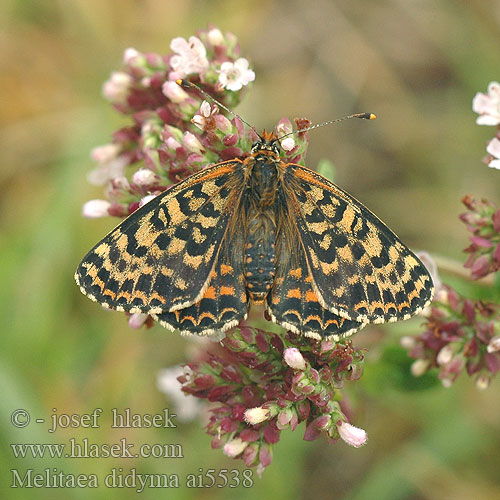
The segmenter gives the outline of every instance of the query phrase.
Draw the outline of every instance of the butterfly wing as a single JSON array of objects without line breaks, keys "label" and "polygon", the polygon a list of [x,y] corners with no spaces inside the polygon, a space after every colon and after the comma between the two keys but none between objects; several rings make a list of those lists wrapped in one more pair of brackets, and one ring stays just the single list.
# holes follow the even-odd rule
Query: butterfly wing
[{"label": "butterfly wing", "polygon": [[293,256],[288,253],[285,240],[292,235],[283,235],[278,241],[277,249],[280,261],[276,278],[272,290],[267,299],[267,308],[273,321],[299,334],[318,339],[331,338],[337,341],[342,337],[347,337],[364,327],[366,323],[355,322],[339,316],[325,308],[320,304],[318,296],[313,289],[313,279],[309,272],[305,253],[302,247],[296,248]]},{"label": "butterfly wing", "polygon": [[289,164],[285,171],[283,184],[289,204],[290,217],[295,220],[301,242],[306,254],[307,265],[313,278],[313,288],[321,304],[332,312],[352,321],[378,323],[409,318],[428,304],[433,296],[433,283],[427,269],[387,226],[359,202],[324,177],[299,165]]},{"label": "butterfly wing", "polygon": [[248,309],[248,302],[244,279],[243,262],[243,232],[239,232],[226,237],[222,243],[217,261],[210,277],[210,283],[203,296],[200,300],[192,305],[182,309],[153,316],[161,325],[172,331],[178,329],[181,333],[206,335],[221,331],[225,331],[238,324],[241,320],[246,318]]},{"label": "butterfly wing", "polygon": [[221,163],[196,173],[155,198],[132,214],[111,232],[86,255],[76,271],[75,278],[83,293],[108,308],[122,311],[158,314],[187,307],[200,300],[205,293],[230,219],[239,202],[243,183],[243,169],[239,159]]}]

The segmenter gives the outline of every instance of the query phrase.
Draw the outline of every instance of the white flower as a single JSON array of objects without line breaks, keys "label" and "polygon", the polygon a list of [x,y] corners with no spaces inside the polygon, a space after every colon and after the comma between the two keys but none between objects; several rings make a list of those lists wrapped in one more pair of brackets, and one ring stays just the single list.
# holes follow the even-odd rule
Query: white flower
[{"label": "white flower", "polygon": [[145,205],[150,202],[150,201],[156,197],[157,196],[153,194],[149,194],[142,198],[139,203],[139,208]]},{"label": "white flower", "polygon": [[222,33],[219,29],[215,28],[213,28],[208,32],[207,36],[209,43],[215,46],[222,45],[224,42],[224,38]]},{"label": "white flower", "polygon": [[166,81],[162,87],[162,91],[165,96],[169,98],[171,102],[176,103],[180,103],[186,100],[189,96],[181,87],[180,85],[173,81]]},{"label": "white flower", "polygon": [[82,208],[82,213],[84,217],[91,218],[96,218],[103,217],[109,215],[108,210],[111,205],[110,201],[98,199],[93,199],[95,200],[90,200],[85,203]]},{"label": "white flower", "polygon": [[202,401],[181,391],[182,385],[177,379],[178,376],[185,375],[182,366],[178,365],[172,367],[166,368],[159,371],[157,378],[157,386],[159,390],[165,394],[174,405],[175,413],[180,421],[191,421],[200,415],[204,406]]},{"label": "white flower", "polygon": [[487,152],[495,158],[488,162],[488,167],[493,168],[500,169],[500,140],[495,136],[489,143],[486,149]]},{"label": "white flower", "polygon": [[451,379],[447,378],[442,378],[444,379],[441,379],[442,386],[445,388],[450,388],[452,386],[453,382]]},{"label": "white flower", "polygon": [[437,363],[442,366],[445,365],[449,364],[453,358],[453,356],[455,353],[453,349],[450,345],[445,345],[439,352],[436,359]]},{"label": "white flower", "polygon": [[304,359],[301,353],[297,348],[290,347],[285,350],[283,356],[285,361],[287,365],[294,369],[299,370],[303,370],[307,367]]},{"label": "white flower", "polygon": [[158,178],[155,173],[151,169],[143,168],[136,171],[133,175],[132,180],[134,184],[141,186],[148,186],[154,184]]},{"label": "white flower", "polygon": [[92,149],[91,154],[91,158],[98,163],[103,164],[108,163],[117,157],[121,150],[121,145],[114,143],[111,143],[99,146]]},{"label": "white flower", "polygon": [[367,436],[366,432],[362,429],[354,426],[344,421],[338,428],[339,434],[342,440],[343,440],[349,445],[357,448],[366,444],[367,440]]},{"label": "white flower", "polygon": [[255,80],[255,73],[248,68],[249,62],[244,58],[239,58],[234,63],[230,62],[223,62],[220,69],[219,81],[223,88],[227,88],[229,90],[236,91],[240,90],[243,86]]},{"label": "white flower", "polygon": [[496,352],[500,351],[500,336],[496,336],[492,337],[487,347],[487,352],[490,353]]},{"label": "white flower", "polygon": [[405,349],[411,349],[416,346],[416,341],[415,337],[411,336],[404,336],[400,338],[400,345]]},{"label": "white flower", "polygon": [[210,118],[215,114],[216,114],[218,110],[216,106],[212,108],[210,104],[204,99],[200,107],[200,114],[196,114],[192,119],[191,122],[201,129],[204,130],[208,123]]},{"label": "white flower", "polygon": [[176,54],[170,58],[170,65],[174,71],[183,77],[193,73],[200,73],[209,67],[209,63],[206,57],[206,49],[201,40],[194,36],[191,36],[188,41],[181,37],[174,38],[171,42],[170,47]]},{"label": "white flower", "polygon": [[126,65],[130,63],[132,59],[133,59],[140,55],[140,53],[134,48],[128,48],[124,50],[123,59],[123,63]]},{"label": "white flower", "polygon": [[481,375],[477,378],[476,383],[476,388],[480,390],[484,390],[488,388],[490,384],[490,379],[485,375]]},{"label": "white flower", "polygon": [[146,321],[148,317],[148,314],[142,313],[135,313],[130,316],[130,317],[128,321],[129,326],[134,329],[138,329],[142,327]]},{"label": "white flower", "polygon": [[473,111],[481,115],[476,119],[476,123],[480,125],[492,125],[494,126],[500,124],[500,83],[493,81],[488,84],[487,94],[478,92],[473,99],[472,106]]},{"label": "white flower", "polygon": [[235,457],[243,452],[246,447],[247,447],[249,443],[244,441],[240,438],[236,438],[226,443],[223,448],[223,452],[230,457]]},{"label": "white flower", "polygon": [[283,139],[281,142],[281,147],[286,151],[291,151],[295,146],[295,140],[291,137],[290,137]]},{"label": "white flower", "polygon": [[125,168],[128,163],[128,159],[124,156],[119,156],[99,165],[96,169],[89,172],[87,176],[88,182],[94,185],[104,185],[109,181],[124,177]]},{"label": "white flower", "polygon": [[103,96],[111,102],[117,104],[126,104],[129,89],[133,81],[132,77],[128,74],[123,72],[113,72],[110,78],[103,84],[102,91]]},{"label": "white flower", "polygon": [[112,179],[112,188],[123,190],[126,190],[130,188],[130,185],[128,179],[124,176],[118,176]]},{"label": "white flower", "polygon": [[413,376],[418,377],[424,374],[429,366],[429,360],[419,359],[415,361],[414,361],[411,366],[411,372]]},{"label": "white flower", "polygon": [[244,412],[244,419],[248,424],[255,425],[264,421],[268,419],[270,413],[269,409],[267,409],[260,407],[256,407],[248,409]]}]

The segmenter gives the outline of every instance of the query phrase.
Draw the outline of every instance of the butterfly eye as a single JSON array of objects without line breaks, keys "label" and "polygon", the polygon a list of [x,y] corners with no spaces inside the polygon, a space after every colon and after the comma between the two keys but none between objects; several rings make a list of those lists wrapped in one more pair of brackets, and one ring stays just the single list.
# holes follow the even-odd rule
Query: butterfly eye
[{"label": "butterfly eye", "polygon": [[255,142],[254,142],[251,148],[252,153],[253,152],[261,148],[262,146],[262,145],[261,141],[257,141]]}]

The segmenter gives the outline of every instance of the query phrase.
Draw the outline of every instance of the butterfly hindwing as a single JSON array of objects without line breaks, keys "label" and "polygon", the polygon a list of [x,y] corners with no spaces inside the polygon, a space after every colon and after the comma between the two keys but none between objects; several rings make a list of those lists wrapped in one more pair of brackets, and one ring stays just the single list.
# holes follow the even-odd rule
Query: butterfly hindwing
[{"label": "butterfly hindwing", "polygon": [[285,172],[284,183],[289,201],[289,214],[294,218],[314,283],[314,290],[323,306],[333,312],[353,321],[374,323],[406,319],[427,305],[431,300],[433,291],[432,280],[427,270],[419,260],[397,237],[389,228],[359,202],[322,176],[300,165],[288,164]]},{"label": "butterfly hindwing", "polygon": [[[300,247],[292,260],[287,257],[286,252],[282,251],[280,257],[281,261],[272,291],[267,297],[268,310],[274,322],[299,334],[319,339],[330,338],[336,340],[350,335],[364,327],[366,323],[361,323],[341,317],[326,309],[320,303],[317,295],[312,288],[313,281],[308,269],[306,258],[303,251]],[[287,264],[293,260],[293,269]]]},{"label": "butterfly hindwing", "polygon": [[201,298],[205,291],[230,219],[240,196],[243,175],[240,160],[231,160],[203,170],[191,176],[155,198],[132,214],[92,249],[82,261],[74,277],[84,293],[107,308],[125,311],[157,314],[189,306]]},{"label": "butterfly hindwing", "polygon": [[220,331],[224,331],[238,324],[242,319],[246,318],[248,307],[247,293],[245,287],[243,268],[243,259],[242,236],[241,231],[230,239],[226,238],[222,244],[216,264],[211,274],[209,283],[201,300],[185,308],[171,312],[167,312],[152,316],[163,326],[171,330],[178,329],[181,333],[198,334],[210,334]]}]

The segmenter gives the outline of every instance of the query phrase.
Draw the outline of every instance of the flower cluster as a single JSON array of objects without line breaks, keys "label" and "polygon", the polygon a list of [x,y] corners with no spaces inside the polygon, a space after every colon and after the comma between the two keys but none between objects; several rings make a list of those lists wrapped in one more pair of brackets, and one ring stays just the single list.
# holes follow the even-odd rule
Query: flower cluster
[{"label": "flower cluster", "polygon": [[91,156],[98,166],[89,175],[89,182],[106,186],[106,199],[90,201],[84,205],[83,214],[88,217],[99,217],[109,215],[122,217],[128,215],[172,184],[209,165],[225,159],[244,156],[258,136],[237,118],[230,119],[220,113],[217,106],[204,101],[197,92],[185,91],[175,80],[182,78],[195,83],[228,108],[233,108],[239,103],[244,87],[254,80],[255,76],[246,59],[241,57],[236,38],[230,33],[224,34],[215,27],[188,38],[174,38],[170,45],[172,52],[165,56],[153,53],[143,53],[131,48],[125,50],[122,70],[113,73],[103,87],[103,95],[121,113],[130,117],[131,123],[114,133],[112,142],[95,148]]},{"label": "flower cluster", "polygon": [[212,448],[223,448],[225,455],[243,459],[246,466],[257,466],[260,472],[271,463],[273,445],[279,441],[281,431],[288,428],[295,430],[299,423],[306,422],[304,440],[315,440],[322,434],[332,441],[340,439],[357,448],[366,442],[366,432],[349,424],[342,408],[340,391],[345,380],[357,380],[362,374],[363,351],[352,346],[349,342],[318,341],[298,336],[289,332],[283,336],[247,327],[243,327],[226,335],[219,345],[215,344],[202,360],[185,365],[185,373],[178,378],[185,392],[217,404],[212,410],[206,433],[212,436]]},{"label": "flower cluster", "polygon": [[[438,377],[445,387],[449,387],[463,371],[475,378],[477,387],[483,389],[487,388],[492,378],[500,369],[500,304],[496,301],[491,303],[465,297],[449,286],[441,283],[434,261],[427,256],[429,270],[434,269],[433,276],[436,287],[435,299],[431,307],[424,311],[426,318],[426,328],[423,334],[413,337],[402,337],[402,344],[415,360],[412,366],[413,375],[418,376],[434,368],[438,368]],[[471,279],[475,280],[500,270],[500,210],[497,205],[487,200],[478,200],[467,194],[462,200],[467,210],[459,216],[471,234],[470,244],[464,251],[469,255],[463,266],[470,270]],[[500,83],[490,82],[487,94],[477,93],[473,100],[473,111],[480,115],[477,119],[477,124],[500,126]],[[485,161],[491,167],[500,168],[500,142],[497,136],[489,143],[487,150],[490,155]]]},{"label": "flower cluster", "polygon": [[493,203],[487,200],[477,200],[468,195],[461,199],[468,211],[461,214],[460,219],[465,223],[467,228],[472,234],[470,238],[471,243],[464,251],[469,254],[464,266],[470,269],[472,279],[478,279],[487,275],[500,269],[500,209]]},{"label": "flower cluster", "polygon": [[[494,81],[489,83],[486,94],[478,92],[473,100],[473,111],[480,114],[475,123],[482,125],[496,126],[500,128],[500,83]],[[491,168],[500,169],[500,131],[488,144],[486,150],[488,154],[483,161]]]},{"label": "flower cluster", "polygon": [[500,325],[500,305],[483,302],[462,297],[453,289],[446,285],[442,285],[435,302],[427,313],[425,332],[417,337],[402,337],[402,345],[409,350],[409,355],[416,360],[412,366],[413,375],[418,376],[433,368],[438,368],[439,372],[438,377],[445,387],[449,387],[465,369],[467,375],[476,377],[476,383],[479,388],[487,388],[492,377],[500,370],[500,337],[498,333]]}]

